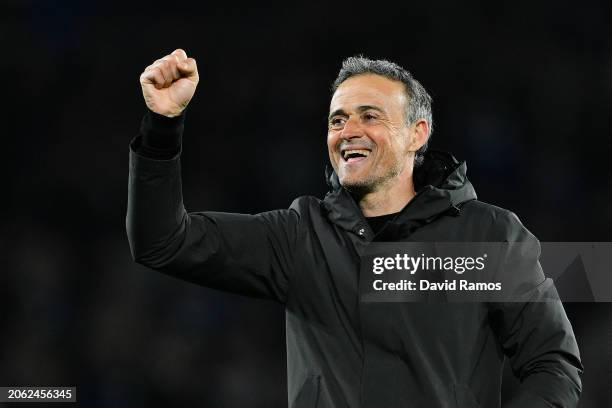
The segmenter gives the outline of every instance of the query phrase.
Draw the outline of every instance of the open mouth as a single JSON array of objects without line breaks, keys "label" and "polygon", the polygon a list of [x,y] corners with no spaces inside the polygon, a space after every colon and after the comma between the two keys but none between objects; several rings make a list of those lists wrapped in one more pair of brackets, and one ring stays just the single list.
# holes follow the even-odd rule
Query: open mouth
[{"label": "open mouth", "polygon": [[370,153],[370,150],[364,149],[347,149],[341,151],[342,158],[347,162],[349,163],[362,160],[363,159],[368,157]]}]

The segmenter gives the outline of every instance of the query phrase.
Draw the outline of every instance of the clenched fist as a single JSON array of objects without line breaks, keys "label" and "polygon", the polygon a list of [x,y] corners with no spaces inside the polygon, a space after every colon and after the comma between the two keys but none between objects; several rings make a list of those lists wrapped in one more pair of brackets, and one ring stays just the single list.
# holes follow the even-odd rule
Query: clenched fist
[{"label": "clenched fist", "polygon": [[140,82],[143,94],[147,107],[154,112],[169,117],[178,116],[185,109],[195,92],[199,78],[195,59],[188,57],[184,50],[178,48],[169,55],[157,60],[153,64],[148,66],[140,76]]}]

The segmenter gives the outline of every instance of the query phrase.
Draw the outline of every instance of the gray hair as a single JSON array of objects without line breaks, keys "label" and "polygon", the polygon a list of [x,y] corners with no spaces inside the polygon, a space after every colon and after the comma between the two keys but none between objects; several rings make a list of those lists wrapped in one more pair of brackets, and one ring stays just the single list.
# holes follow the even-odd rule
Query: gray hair
[{"label": "gray hair", "polygon": [[410,72],[395,63],[385,60],[372,60],[362,56],[348,57],[343,61],[341,70],[332,85],[332,93],[336,91],[340,84],[349,78],[354,76],[371,73],[379,75],[403,83],[408,97],[408,104],[405,117],[408,124],[412,124],[419,119],[425,119],[429,125],[429,133],[428,138],[424,145],[418,149],[415,155],[415,167],[421,165],[433,130],[432,106],[432,98],[421,84],[414,78]]}]

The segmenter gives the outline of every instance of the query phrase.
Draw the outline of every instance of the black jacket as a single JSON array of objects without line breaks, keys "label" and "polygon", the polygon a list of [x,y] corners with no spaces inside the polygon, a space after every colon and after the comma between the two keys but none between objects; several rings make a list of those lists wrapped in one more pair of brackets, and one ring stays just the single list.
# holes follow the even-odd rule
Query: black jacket
[{"label": "black jacket", "polygon": [[[509,242],[535,239],[512,212],[478,201],[474,190],[466,175],[466,166],[447,154],[431,152],[414,176],[419,192],[394,221],[375,237],[353,198],[339,184],[333,172],[329,177],[331,190],[323,200],[308,196],[297,198],[289,208],[252,215],[211,212],[187,212],[183,206],[179,154],[168,160],[151,159],[137,153],[141,137],[131,142],[127,230],[134,261],[157,270],[210,288],[275,300],[286,306],[286,327],[289,406],[297,408],[385,407],[467,408],[500,406],[502,367],[506,355],[521,383],[520,392],[507,407],[576,407],[581,389],[581,361],[572,329],[560,302],[496,303],[365,303],[359,301],[359,249],[372,240],[390,241]],[[547,285],[538,268],[534,268],[534,281],[543,287]]]}]

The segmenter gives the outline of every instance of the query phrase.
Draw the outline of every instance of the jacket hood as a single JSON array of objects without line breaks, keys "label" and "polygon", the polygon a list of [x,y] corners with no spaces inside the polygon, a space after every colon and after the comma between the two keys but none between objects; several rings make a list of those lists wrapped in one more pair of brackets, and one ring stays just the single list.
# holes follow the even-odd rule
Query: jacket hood
[{"label": "jacket hood", "polygon": [[[446,214],[456,216],[460,214],[460,207],[463,203],[477,198],[475,190],[466,175],[467,167],[465,161],[459,162],[450,154],[442,151],[430,150],[425,153],[424,163],[416,168],[413,177],[417,194],[404,208],[392,223],[407,228],[411,231],[434,220],[439,217]],[[340,183],[337,174],[328,167],[326,172],[327,180],[330,190],[323,201],[323,206],[328,214],[328,218],[334,223],[347,230],[356,231],[363,228],[369,229],[358,205],[352,196]]]}]

